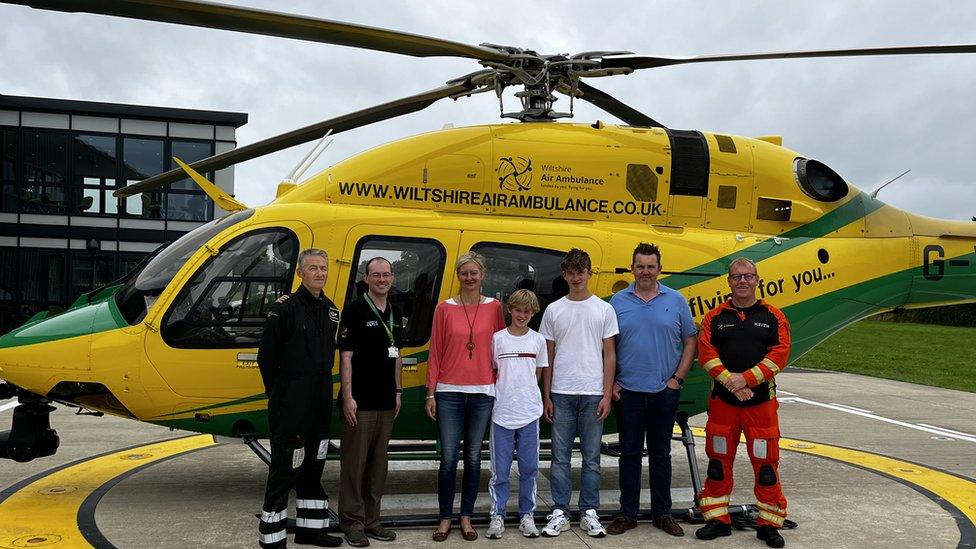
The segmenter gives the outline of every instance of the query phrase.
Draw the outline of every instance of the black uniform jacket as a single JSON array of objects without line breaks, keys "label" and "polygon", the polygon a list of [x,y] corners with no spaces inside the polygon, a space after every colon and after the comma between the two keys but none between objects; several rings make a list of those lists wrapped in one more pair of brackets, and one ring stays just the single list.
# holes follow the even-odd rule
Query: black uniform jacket
[{"label": "black uniform jacket", "polygon": [[335,338],[339,319],[339,311],[335,304],[322,293],[319,297],[313,296],[303,285],[286,300],[276,304],[266,320],[258,354],[258,362],[266,393],[270,396],[277,380],[281,378],[295,379],[307,376],[322,376],[330,385],[335,353]]}]

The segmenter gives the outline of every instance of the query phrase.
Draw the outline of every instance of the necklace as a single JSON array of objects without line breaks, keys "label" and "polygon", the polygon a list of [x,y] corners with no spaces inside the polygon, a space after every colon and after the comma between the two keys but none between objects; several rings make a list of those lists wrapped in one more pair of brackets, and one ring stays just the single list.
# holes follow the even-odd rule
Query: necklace
[{"label": "necklace", "polygon": [[476,321],[481,302],[481,296],[479,295],[475,312],[473,318],[468,317],[466,306],[460,294],[459,293],[458,300],[461,304],[466,320],[469,326],[469,335],[466,347],[469,352],[469,359],[473,358],[473,351],[476,346],[473,340],[473,328]]}]

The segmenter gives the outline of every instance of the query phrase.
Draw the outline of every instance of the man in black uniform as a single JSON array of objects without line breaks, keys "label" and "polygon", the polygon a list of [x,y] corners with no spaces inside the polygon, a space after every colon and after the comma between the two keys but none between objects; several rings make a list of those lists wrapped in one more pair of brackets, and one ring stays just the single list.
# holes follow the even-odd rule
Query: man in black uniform
[{"label": "man in black uniform", "polygon": [[295,488],[297,510],[295,543],[329,547],[341,545],[342,539],[325,533],[329,523],[328,499],[321,481],[329,440],[332,404],[332,370],[334,362],[336,329],[339,321],[339,310],[322,292],[328,276],[328,254],[323,250],[309,249],[299,253],[298,274],[303,283],[290,299],[279,300],[267,318],[258,355],[258,361],[267,396],[272,457],[259,531],[260,546],[268,548],[286,547],[287,504],[289,492]]},{"label": "man in black uniform", "polygon": [[396,538],[396,533],[383,527],[380,522],[380,507],[388,471],[388,446],[394,422],[401,405],[401,362],[399,350],[402,346],[402,315],[388,298],[395,281],[391,263],[383,257],[373,257],[365,266],[364,280],[369,290],[345,308],[339,331],[341,390],[339,402],[345,424],[341,442],[341,460],[339,514],[340,525],[349,545],[358,547],[369,546],[369,538],[390,542]]}]

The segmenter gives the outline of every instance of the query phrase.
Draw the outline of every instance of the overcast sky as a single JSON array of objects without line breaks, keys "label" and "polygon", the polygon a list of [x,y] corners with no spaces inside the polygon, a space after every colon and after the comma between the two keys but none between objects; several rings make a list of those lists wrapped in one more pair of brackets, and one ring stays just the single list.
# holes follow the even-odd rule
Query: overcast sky
[{"label": "overcast sky", "polygon": [[[878,197],[892,205],[924,215],[967,220],[976,215],[976,176],[972,167],[976,154],[976,54],[835,59],[758,61],[671,67],[588,81],[672,128],[708,130],[747,136],[779,134],[787,147],[824,162],[861,189],[870,190],[909,168],[912,172],[887,188]],[[413,57],[276,38],[91,15],[47,12],[5,5],[0,6],[0,94],[247,112],[251,118],[237,133],[240,145],[345,113],[440,86],[447,80],[481,68],[473,60]],[[520,46],[547,53],[573,53],[596,50],[627,50],[646,55],[683,56],[747,52],[936,44],[976,43],[976,2],[771,1],[767,2],[607,2],[563,2],[430,0],[410,3],[240,0],[238,4],[388,28],[474,44],[488,42]],[[443,127],[498,122],[498,104],[492,93],[457,101],[445,100],[421,112],[341,134],[313,171],[380,143]],[[250,206],[269,202],[276,186],[308,150],[310,144],[236,166],[236,195]],[[612,116],[583,103],[576,103],[576,122],[616,121]],[[556,106],[566,108],[565,97]]]}]

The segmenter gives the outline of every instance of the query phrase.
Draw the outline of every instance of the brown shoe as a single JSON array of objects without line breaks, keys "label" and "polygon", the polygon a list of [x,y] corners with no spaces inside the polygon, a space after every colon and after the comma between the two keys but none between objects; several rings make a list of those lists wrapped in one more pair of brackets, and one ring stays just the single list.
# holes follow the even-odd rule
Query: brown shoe
[{"label": "brown shoe", "polygon": [[475,541],[478,537],[478,532],[474,529],[468,530],[464,530],[462,526],[461,533],[463,539],[467,541]]},{"label": "brown shoe", "polygon": [[637,521],[622,515],[617,515],[607,527],[607,533],[611,535],[620,535],[631,529],[636,528],[638,524]]},{"label": "brown shoe", "polygon": [[653,526],[662,530],[671,536],[680,537],[684,536],[684,532],[681,526],[676,522],[672,516],[668,515],[664,515],[662,518],[651,521]]},{"label": "brown shoe", "polygon": [[446,531],[442,531],[438,530],[432,533],[432,537],[433,541],[438,542],[442,542],[446,540],[449,535],[451,531],[452,527],[449,525]]}]

